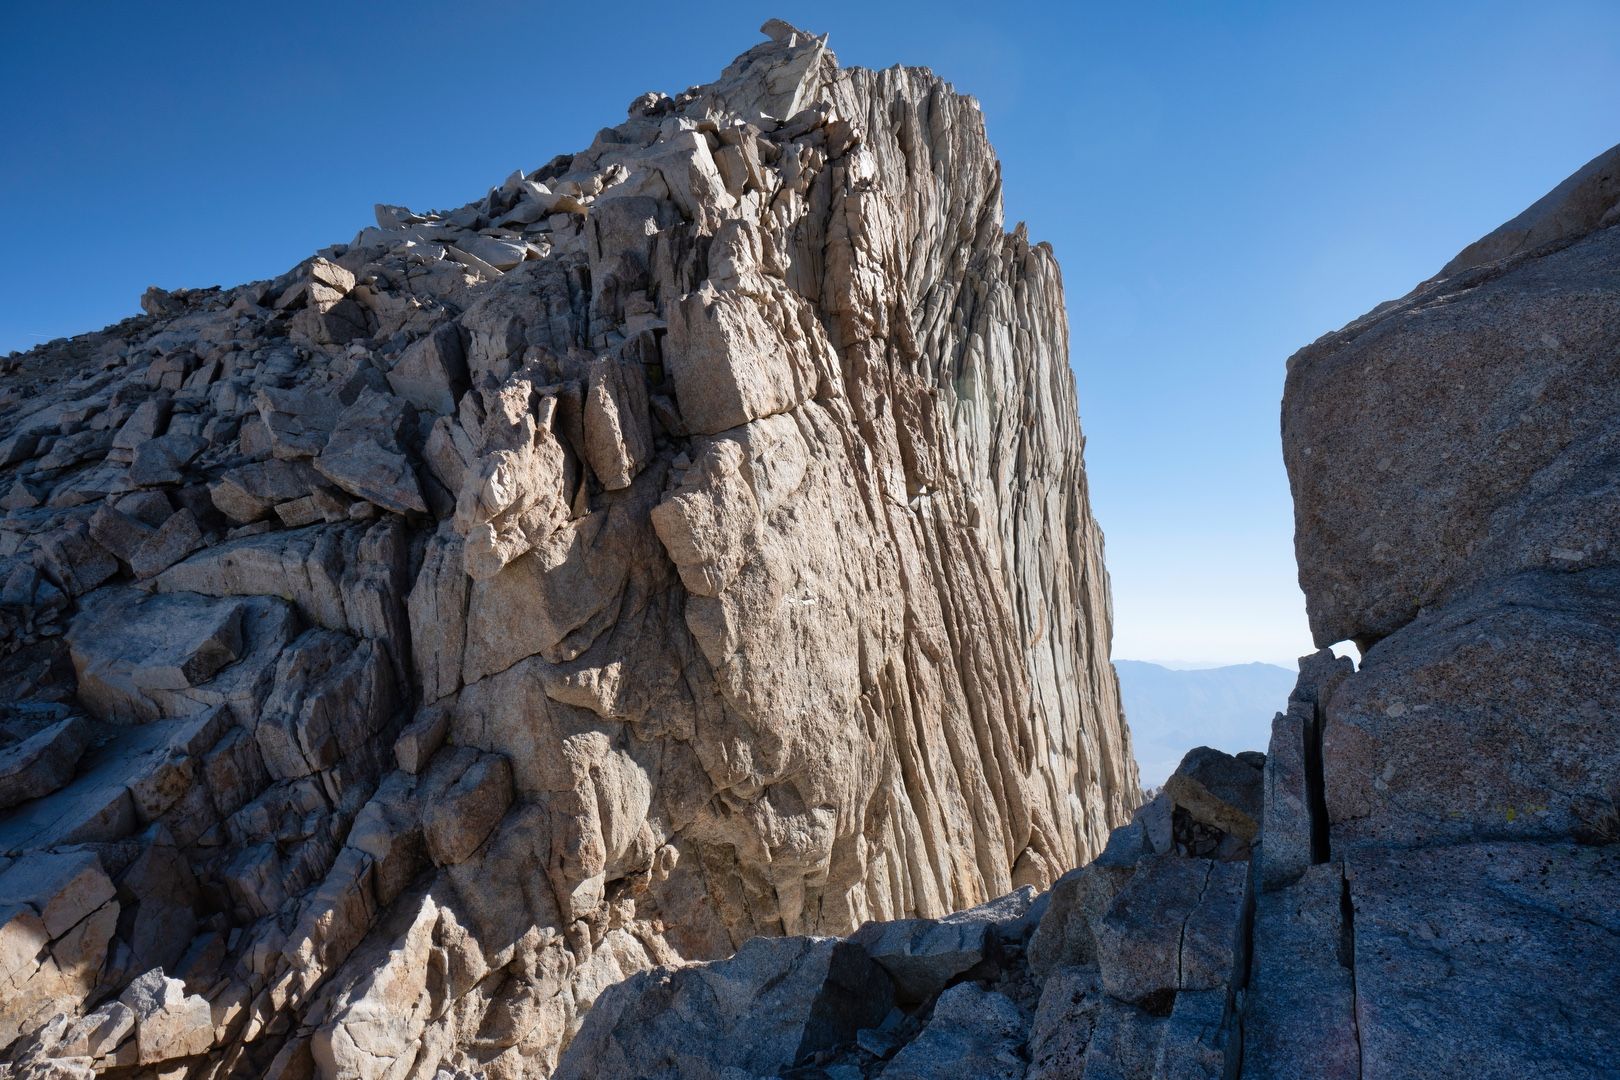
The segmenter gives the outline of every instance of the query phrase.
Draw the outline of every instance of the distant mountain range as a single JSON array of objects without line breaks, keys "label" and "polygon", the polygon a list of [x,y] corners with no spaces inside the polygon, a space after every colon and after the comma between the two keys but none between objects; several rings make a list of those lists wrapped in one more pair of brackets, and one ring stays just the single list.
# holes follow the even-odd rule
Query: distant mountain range
[{"label": "distant mountain range", "polygon": [[1161,786],[1189,748],[1205,744],[1231,753],[1251,749],[1265,751],[1269,738],[1271,717],[1284,709],[1297,672],[1272,664],[1258,663],[1194,669],[1176,668],[1144,661],[1116,660],[1125,712],[1144,788]]}]

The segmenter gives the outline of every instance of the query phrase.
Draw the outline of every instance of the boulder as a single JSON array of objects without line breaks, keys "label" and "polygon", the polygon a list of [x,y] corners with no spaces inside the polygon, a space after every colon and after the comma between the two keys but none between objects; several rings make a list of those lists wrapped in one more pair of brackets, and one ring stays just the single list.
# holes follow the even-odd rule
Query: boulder
[{"label": "boulder", "polygon": [[1319,646],[1354,638],[1366,649],[1426,609],[1437,609],[1488,582],[1525,571],[1564,573],[1612,563],[1620,553],[1620,516],[1615,515],[1611,478],[1620,447],[1620,351],[1620,231],[1602,227],[1578,239],[1441,278],[1300,351],[1290,360],[1283,409],[1284,450],[1296,506],[1296,551],[1313,634]]},{"label": "boulder", "polygon": [[[1510,578],[1420,619],[1384,640],[1365,657],[1361,669],[1342,684],[1327,706],[1323,738],[1325,800],[1336,857],[1378,847],[1409,847],[1487,839],[1556,839],[1576,836],[1614,795],[1614,777],[1620,774],[1620,741],[1610,720],[1620,696],[1620,570],[1606,569],[1559,573],[1535,572]],[[1511,688],[1511,707],[1504,704],[1504,687]]]},{"label": "boulder", "polygon": [[84,1001],[96,988],[120,914],[113,887],[98,857],[88,850],[30,853],[0,868],[0,990],[0,1047],[9,1046],[19,1037],[62,1011],[63,1002]]},{"label": "boulder", "polygon": [[82,524],[65,527],[40,539],[36,564],[64,594],[74,598],[84,595],[115,575],[119,569],[116,557],[92,539],[87,526]]},{"label": "boulder", "polygon": [[129,984],[118,1000],[134,1014],[138,1064],[145,1066],[204,1053],[212,1043],[213,1025],[212,1011],[206,998],[196,995],[187,995],[183,982],[165,976],[161,968],[148,972]]},{"label": "boulder", "polygon": [[460,329],[454,322],[445,322],[407,347],[388,371],[387,380],[396,395],[428,414],[449,415],[454,413],[461,394],[467,390],[469,380]]},{"label": "boulder", "polygon": [[428,851],[435,863],[441,866],[459,863],[468,858],[484,841],[499,822],[512,802],[511,768],[501,755],[479,754],[424,807],[423,823]]},{"label": "boulder", "polygon": [[294,317],[293,327],[300,335],[317,344],[341,344],[370,336],[371,320],[366,309],[353,294],[356,283],[353,273],[343,266],[324,257],[317,257],[309,263],[306,290],[306,307]]},{"label": "boulder", "polygon": [[1197,858],[1157,857],[1145,859],[1095,927],[1097,956],[1104,988],[1120,1001],[1142,1004],[1182,990],[1212,990],[1227,985],[1244,950],[1248,865]]},{"label": "boulder", "polygon": [[749,296],[704,289],[687,296],[672,308],[664,353],[672,375],[683,420],[693,432],[713,434],[787,410],[814,393],[827,346],[818,323],[812,328],[800,323],[801,300],[789,294],[774,298],[779,306]]},{"label": "boulder", "polygon": [[91,733],[83,717],[71,716],[47,726],[20,741],[0,750],[0,810],[53,792],[68,782],[74,774],[78,762],[90,742]]},{"label": "boulder", "polygon": [[150,579],[204,546],[204,539],[191,509],[182,508],[166,519],[162,526],[142,541],[128,560],[132,571],[138,580]]},{"label": "boulder", "polygon": [[227,469],[210,488],[209,493],[213,506],[233,522],[250,523],[266,518],[277,504],[305,497],[321,485],[321,476],[307,463],[299,461],[270,460]]},{"label": "boulder", "polygon": [[881,1069],[882,1080],[1024,1080],[1027,1064],[1022,1051],[1030,1019],[1005,994],[981,989],[972,983],[960,983],[941,994],[927,1025],[917,1037],[908,1043]]},{"label": "boulder", "polygon": [[135,450],[129,470],[129,481],[137,486],[150,487],[179,483],[184,479],[186,467],[208,447],[208,441],[194,434],[171,433],[142,442]]},{"label": "boulder", "polygon": [[1262,771],[1252,764],[1208,747],[1198,747],[1188,752],[1163,788],[1176,806],[1188,812],[1194,821],[1216,828],[1249,844],[1258,836],[1262,814]]},{"label": "boulder", "polygon": [[313,457],[322,451],[337,425],[343,406],[342,401],[329,387],[301,386],[288,389],[266,385],[257,389],[254,396],[254,404],[269,441],[271,451],[277,459],[290,460]]},{"label": "boulder", "polygon": [[320,474],[342,489],[394,513],[425,513],[427,509],[415,471],[402,446],[414,416],[407,404],[369,389],[339,415],[335,429],[313,464]]},{"label": "boulder", "polygon": [[996,901],[940,919],[916,919],[866,924],[849,939],[863,948],[892,978],[898,1000],[915,1004],[933,997],[951,982],[998,957],[1004,930],[1029,911],[1033,897],[1033,889],[1025,889]]},{"label": "boulder", "polygon": [[246,607],[241,600],[215,599],[186,594],[146,595],[135,592],[110,592],[78,614],[67,634],[79,683],[79,698],[99,718],[125,723],[154,719],[176,707],[169,692],[182,691],[205,683],[243,655],[242,623]]},{"label": "boulder", "polygon": [[724,964],[646,971],[608,989],[594,1005],[560,1062],[556,1080],[579,1080],[604,1075],[634,1076],[654,1080],[727,1080],[734,1075],[772,1075],[814,1053],[852,1040],[859,1029],[878,1026],[892,1006],[888,977],[858,946],[831,939],[757,939],[747,942]]}]

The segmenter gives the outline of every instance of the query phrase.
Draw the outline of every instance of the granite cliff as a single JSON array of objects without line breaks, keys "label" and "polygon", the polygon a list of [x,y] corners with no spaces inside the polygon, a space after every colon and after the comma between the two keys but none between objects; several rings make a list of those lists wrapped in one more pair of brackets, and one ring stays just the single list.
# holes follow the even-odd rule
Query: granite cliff
[{"label": "granite cliff", "polygon": [[[1286,712],[1275,717],[1266,754],[1193,749],[1158,795],[1112,835],[1103,854],[1040,895],[1031,887],[951,917],[871,923],[846,939],[760,939],[723,963],[641,973],[603,994],[561,1063],[560,1077],[630,1076],[690,1080],[772,1075],[800,1080],[1407,1080],[1613,1077],[1620,1020],[1620,454],[1620,146],[1447,265],[1436,278],[1297,353],[1287,364],[1282,444],[1294,494],[1300,578],[1319,652],[1304,658]],[[1360,668],[1326,648],[1349,638],[1362,648]]]},{"label": "granite cliff", "polygon": [[436,213],[379,205],[375,225],[271,280],[230,288],[147,292],[142,317],[6,360],[0,392],[0,1076],[545,1077],[602,991],[635,972],[754,950],[763,936],[848,934],[870,920],[937,917],[1053,881],[1093,857],[1141,801],[1109,657],[1110,613],[1101,535],[1089,513],[1059,271],[1050,249],[1002,227],[999,173],[977,105],[922,69],[840,69],[822,40],[777,22],[713,84],[640,98],[587,149],[513,176],[464,208]]}]

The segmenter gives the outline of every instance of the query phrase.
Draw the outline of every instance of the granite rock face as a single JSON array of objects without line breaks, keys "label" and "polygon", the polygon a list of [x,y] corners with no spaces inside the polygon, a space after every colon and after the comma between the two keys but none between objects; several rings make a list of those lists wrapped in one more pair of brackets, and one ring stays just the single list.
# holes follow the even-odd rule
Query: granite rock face
[{"label": "granite rock face", "polygon": [[1366,649],[1398,628],[1487,584],[1526,571],[1568,572],[1611,565],[1620,557],[1620,427],[1613,422],[1620,409],[1620,234],[1609,226],[1620,220],[1620,147],[1597,159],[1537,205],[1534,228],[1510,222],[1449,264],[1443,275],[1302,350],[1290,359],[1283,407],[1283,447],[1296,505],[1296,554],[1317,645],[1354,638]]},{"label": "granite rock face", "polygon": [[[513,176],[467,207],[432,214],[379,205],[376,224],[275,279],[236,288],[147,292],[140,318],[9,360],[0,393],[0,1052],[11,1075],[544,1077],[603,992],[637,971],[727,956],[759,936],[848,933],[870,919],[933,919],[1021,889],[1030,894],[1095,855],[1140,799],[1109,657],[1110,615],[1101,536],[1089,513],[1059,271],[1050,249],[1002,227],[999,172],[977,105],[925,71],[840,69],[823,40],[777,22],[715,82],[672,97],[649,93],[587,149]],[[911,996],[1004,955],[983,922],[918,936],[934,957],[919,964],[854,948],[754,942],[736,964],[820,963],[804,985],[901,986]],[[750,1029],[736,1067],[831,1045],[890,1011],[827,994],[803,1021]],[[1008,1065],[1016,1003],[962,994],[949,1007],[1001,1025],[985,1060]],[[915,1076],[953,1053],[942,1029],[909,1058]],[[664,978],[667,995],[710,993],[696,968]],[[630,1014],[621,994],[597,1024]]]},{"label": "granite rock face", "polygon": [[1607,1076],[1620,1026],[1620,927],[1613,915],[1620,892],[1620,726],[1620,405],[1620,147],[1597,158],[1526,212],[1466,250],[1435,278],[1291,358],[1283,407],[1283,448],[1295,497],[1300,578],[1318,645],[1353,637],[1364,649],[1359,671],[1322,653],[1307,659],[1290,709],[1274,723],[1268,765],[1251,1011],[1244,1038],[1246,1076]]}]

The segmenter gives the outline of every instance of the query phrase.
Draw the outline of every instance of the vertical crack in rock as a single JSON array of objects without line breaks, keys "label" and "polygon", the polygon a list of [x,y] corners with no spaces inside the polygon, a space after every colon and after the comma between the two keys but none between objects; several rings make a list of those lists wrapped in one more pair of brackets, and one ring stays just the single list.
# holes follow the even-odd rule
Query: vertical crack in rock
[{"label": "vertical crack in rock", "polygon": [[1324,704],[1319,698],[1312,703],[1310,714],[1304,726],[1304,756],[1306,797],[1309,816],[1309,831],[1311,860],[1313,864],[1324,864],[1331,860],[1330,832],[1325,790],[1323,751]]},{"label": "vertical crack in rock", "polygon": [[1361,1022],[1361,1005],[1357,989],[1354,908],[1348,867],[1340,866],[1341,883],[1340,898],[1341,938],[1339,949],[1339,963],[1349,973],[1350,1014],[1349,1020],[1354,1036],[1355,1067],[1357,1078],[1362,1077],[1363,1059],[1360,1036]]}]

